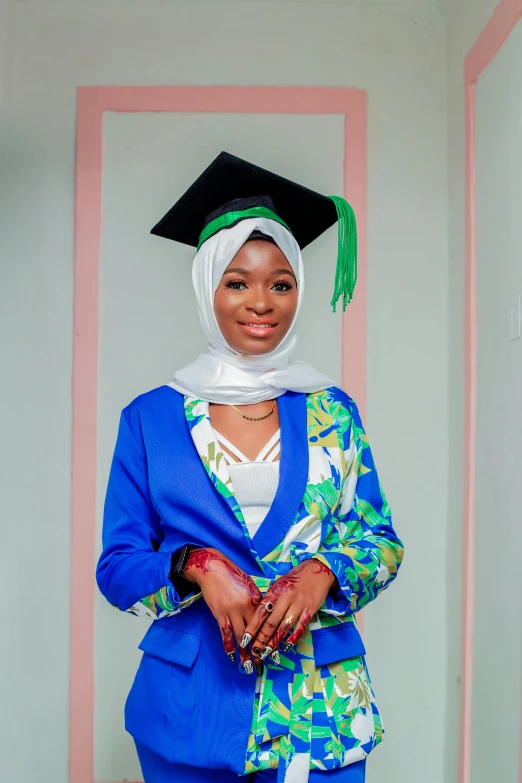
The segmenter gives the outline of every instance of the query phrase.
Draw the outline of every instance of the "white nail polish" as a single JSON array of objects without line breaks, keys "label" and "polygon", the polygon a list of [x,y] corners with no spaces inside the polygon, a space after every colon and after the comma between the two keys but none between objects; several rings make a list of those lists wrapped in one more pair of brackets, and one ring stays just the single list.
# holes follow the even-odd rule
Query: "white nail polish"
[{"label": "white nail polish", "polygon": [[265,659],[266,657],[272,653],[272,647],[271,649],[268,645],[264,650],[260,656],[261,660]]},{"label": "white nail polish", "polygon": [[249,633],[245,633],[242,639],[241,644],[241,648],[245,648],[250,642],[252,638],[252,637]]},{"label": "white nail polish", "polygon": [[248,675],[253,673],[253,665],[251,661],[249,660],[244,663],[244,668]]},{"label": "white nail polish", "polygon": [[276,649],[271,655],[272,660],[276,665],[280,664],[280,656],[278,651]]}]

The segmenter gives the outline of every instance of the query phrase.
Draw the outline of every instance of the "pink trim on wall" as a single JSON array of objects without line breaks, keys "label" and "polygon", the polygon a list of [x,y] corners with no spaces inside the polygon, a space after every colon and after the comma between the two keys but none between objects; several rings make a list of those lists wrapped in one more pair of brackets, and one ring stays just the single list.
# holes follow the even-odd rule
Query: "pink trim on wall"
[{"label": "pink trim on wall", "polygon": [[[345,131],[344,192],[345,197],[352,205],[357,216],[359,265],[356,292],[342,319],[342,387],[350,393],[358,403],[364,421],[366,417],[366,371],[367,331],[366,327],[367,289],[367,267],[366,263],[367,243],[367,105],[366,92],[351,90],[350,110],[346,115]],[[362,630],[362,614],[358,614],[359,626]]]},{"label": "pink trim on wall", "polygon": [[[475,171],[475,86],[479,76],[496,55],[522,16],[522,0],[501,0],[488,23],[465,59],[465,132],[466,200],[465,223],[466,245],[465,278],[465,371],[464,496],[463,541],[463,589],[461,680],[459,783],[469,783],[471,762],[471,708],[473,665],[475,503],[475,459],[476,437],[477,368],[476,275],[476,194]],[[519,766],[519,783],[522,783],[522,751]],[[522,743],[522,723],[521,719],[521,747]]]},{"label": "pink trim on wall", "polygon": [[74,307],[73,382],[72,503],[71,602],[70,631],[70,715],[69,738],[71,783],[92,783],[94,776],[93,746],[94,742],[94,669],[93,652],[95,584],[94,580],[96,499],[96,452],[98,345],[98,265],[101,231],[101,204],[102,142],[100,109],[91,102],[79,100],[77,114],[77,145],[76,168]]},{"label": "pink trim on wall", "polygon": [[131,112],[186,112],[340,114],[345,115],[345,152],[344,159],[345,195],[356,211],[359,229],[359,278],[355,299],[342,319],[342,384],[359,403],[364,416],[366,378],[366,93],[355,89],[315,87],[79,87],[78,92],[76,169],[74,324],[72,487],[72,579],[70,655],[70,783],[94,783],[94,637],[95,563],[97,386],[98,376],[98,290],[101,229],[102,159],[102,120],[104,111]]}]

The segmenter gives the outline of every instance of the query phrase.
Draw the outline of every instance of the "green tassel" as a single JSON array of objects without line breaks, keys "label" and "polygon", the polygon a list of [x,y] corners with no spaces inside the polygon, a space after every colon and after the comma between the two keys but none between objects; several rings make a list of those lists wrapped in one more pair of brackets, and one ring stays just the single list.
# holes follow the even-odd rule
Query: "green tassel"
[{"label": "green tassel", "polygon": [[338,218],[338,251],[334,290],[331,302],[332,309],[335,313],[338,297],[343,296],[343,313],[346,309],[346,306],[352,299],[357,279],[357,241],[356,218],[352,207],[344,198],[336,196],[329,196],[335,204]]}]

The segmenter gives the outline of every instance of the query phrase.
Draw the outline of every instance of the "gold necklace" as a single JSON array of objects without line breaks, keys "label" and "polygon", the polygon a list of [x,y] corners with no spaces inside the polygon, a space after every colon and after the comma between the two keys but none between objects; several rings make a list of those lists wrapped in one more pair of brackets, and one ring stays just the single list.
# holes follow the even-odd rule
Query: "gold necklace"
[{"label": "gold necklace", "polygon": [[252,421],[260,421],[270,416],[273,412],[275,408],[276,404],[276,400],[274,400],[273,405],[270,411],[266,414],[260,417],[251,417],[247,416],[240,411],[233,405],[230,406],[245,419]]}]

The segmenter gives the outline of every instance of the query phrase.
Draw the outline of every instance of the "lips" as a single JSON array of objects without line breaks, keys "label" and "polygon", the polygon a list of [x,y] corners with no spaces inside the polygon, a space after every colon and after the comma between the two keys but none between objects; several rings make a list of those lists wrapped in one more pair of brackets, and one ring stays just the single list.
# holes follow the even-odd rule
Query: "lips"
[{"label": "lips", "polygon": [[248,322],[238,322],[242,329],[250,335],[264,337],[272,334],[277,326],[277,322],[267,321],[250,321]]},{"label": "lips", "polygon": [[268,328],[276,325],[276,323],[272,322],[238,322],[242,325],[254,327]]}]

